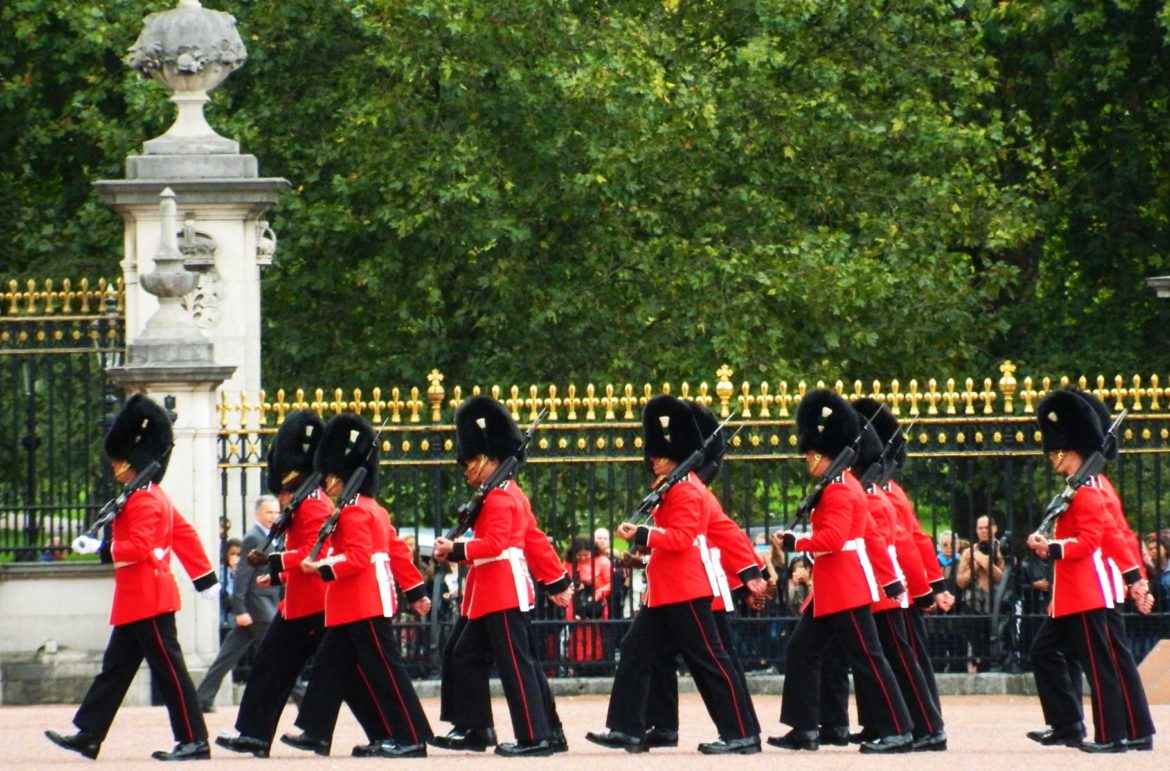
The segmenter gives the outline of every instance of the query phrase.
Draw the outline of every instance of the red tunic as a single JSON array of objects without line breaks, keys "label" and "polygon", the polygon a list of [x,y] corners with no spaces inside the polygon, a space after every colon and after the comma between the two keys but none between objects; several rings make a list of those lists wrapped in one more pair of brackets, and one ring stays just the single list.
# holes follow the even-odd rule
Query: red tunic
[{"label": "red tunic", "polygon": [[[1115,489],[1105,475],[1101,474],[1097,477],[1112,523],[1106,530],[1102,546],[1103,554],[1125,578],[1126,583],[1133,583],[1140,579],[1146,579],[1147,575],[1139,550],[1137,537],[1130,528],[1125,516],[1122,503]],[[1124,589],[1118,599],[1124,599]]]},{"label": "red tunic", "polygon": [[[913,506],[906,493],[895,481],[891,480],[886,487],[887,497],[894,506],[898,514],[898,521],[907,532],[919,554],[919,559],[914,563],[922,566],[925,578],[932,593],[943,592],[943,573],[938,560],[934,542],[922,529]],[[912,584],[908,587],[912,597],[923,596],[913,588],[916,579],[908,578]],[[912,558],[907,557],[907,561],[902,563],[905,571]],[[902,550],[898,550],[901,561]]]},{"label": "red tunic", "polygon": [[902,607],[897,601],[887,595],[886,588],[891,587],[897,597],[897,588],[904,590],[905,586],[900,567],[891,554],[891,547],[895,546],[896,512],[879,488],[875,487],[866,492],[866,502],[869,514],[864,537],[866,552],[872,566],[877,583],[883,590],[876,601],[871,602],[871,609],[874,613],[897,609]]},{"label": "red tunic", "polygon": [[645,570],[647,585],[643,598],[644,607],[653,607],[702,598],[712,598],[714,593],[696,541],[697,537],[707,531],[709,516],[708,506],[704,494],[707,488],[691,473],[670,489],[653,513],[654,527],[641,526],[635,536],[635,542],[651,549],[651,555]]},{"label": "red tunic", "polygon": [[[717,498],[708,488],[703,487],[708,505],[708,523],[706,532],[708,547],[713,550],[718,548],[720,566],[726,577],[729,591],[733,591],[744,584],[745,580],[760,577],[758,557],[752,544],[746,533],[724,512]],[[726,604],[721,593],[713,597],[712,609],[716,611],[733,611]]]},{"label": "red tunic", "polygon": [[1076,493],[1067,511],[1056,519],[1055,536],[1049,547],[1050,555],[1054,561],[1050,615],[1057,617],[1113,606],[1113,595],[1100,548],[1106,526],[1112,526],[1112,520],[1107,508],[1105,498],[1095,477],[1090,479]]},{"label": "red tunic", "polygon": [[471,620],[496,612],[512,609],[531,610],[534,600],[534,592],[524,557],[529,525],[533,518],[528,500],[515,481],[508,481],[502,487],[489,491],[473,527],[473,538],[454,544],[451,559],[471,564],[465,583],[461,613]]},{"label": "red tunic", "polygon": [[285,534],[284,550],[270,555],[269,560],[270,571],[278,573],[285,588],[285,596],[278,608],[285,619],[290,620],[322,612],[325,606],[325,585],[319,574],[302,572],[300,565],[315,544],[320,526],[335,508],[322,489],[317,488],[298,508],[294,514],[292,522]]},{"label": "red tunic", "polygon": [[175,577],[171,570],[171,555],[177,556],[198,590],[217,584],[214,570],[193,527],[180,515],[165,492],[154,483],[130,495],[124,508],[114,519],[109,555],[115,566],[115,586],[110,618],[111,625],[123,625],[180,609],[179,591]]},{"label": "red tunic", "polygon": [[876,587],[871,587],[862,566],[859,549],[864,549],[864,536],[868,514],[865,493],[851,473],[845,472],[842,476],[827,485],[810,517],[811,534],[796,539],[795,550],[813,552],[815,559],[813,570],[814,616],[820,616],[869,605]]},{"label": "red tunic", "polygon": [[562,561],[546,535],[539,527],[529,506],[527,526],[525,531],[524,556],[533,577],[544,585],[549,594],[558,594],[566,589],[571,583]]}]

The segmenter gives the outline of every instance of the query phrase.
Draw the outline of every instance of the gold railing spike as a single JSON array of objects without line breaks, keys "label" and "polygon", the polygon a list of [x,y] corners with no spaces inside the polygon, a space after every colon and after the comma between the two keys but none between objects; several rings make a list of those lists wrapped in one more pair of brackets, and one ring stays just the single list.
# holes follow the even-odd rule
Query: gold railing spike
[{"label": "gold railing spike", "polygon": [[[641,407],[644,407],[655,394],[650,383],[644,383],[642,396],[637,400],[636,404]],[[665,394],[669,394],[669,386],[666,386],[662,393]]]},{"label": "gold railing spike", "polygon": [[549,411],[549,419],[551,423],[559,420],[559,408],[563,405],[563,400],[557,396],[558,390],[556,384],[550,384],[548,388],[548,396],[545,401],[545,405]]},{"label": "gold railing spike", "polygon": [[1143,410],[1142,401],[1146,394],[1146,390],[1142,385],[1142,379],[1140,375],[1135,374],[1132,379],[1132,388],[1133,402],[1132,411],[1139,412]]},{"label": "gold railing spike", "polygon": [[947,405],[946,412],[947,415],[954,415],[958,414],[956,403],[958,396],[955,385],[955,379],[952,377],[947,379],[946,386],[946,390],[943,394],[943,398]]},{"label": "gold railing spike", "polygon": [[570,383],[568,386],[566,399],[564,401],[567,411],[566,419],[571,422],[577,421],[577,409],[581,404],[581,399],[576,396],[577,389],[575,384]]},{"label": "gold railing spike", "polygon": [[688,381],[683,381],[680,385],[680,392],[679,396],[683,399],[692,399],[690,392],[690,385]]},{"label": "gold railing spike", "polygon": [[394,424],[398,424],[402,422],[401,417],[401,411],[405,408],[405,404],[401,397],[401,392],[399,387],[392,387],[391,393],[391,397],[388,403],[391,413],[390,422]]},{"label": "gold railing spike", "polygon": [[899,380],[895,378],[890,381],[890,392],[887,394],[885,402],[893,415],[897,416],[901,416],[901,407],[904,397],[900,390],[900,384]]},{"label": "gold railing spike", "polygon": [[[670,383],[667,381],[662,384],[661,393],[668,395],[672,393],[672,388]],[[645,386],[646,396],[646,401],[648,401],[652,393],[650,384],[648,382]]]},{"label": "gold railing spike", "polygon": [[408,402],[408,408],[410,412],[409,422],[413,424],[421,422],[420,413],[424,407],[424,403],[420,397],[420,389],[416,386],[411,388],[410,393],[410,398]]},{"label": "gold railing spike", "polygon": [[293,409],[309,409],[309,405],[305,397],[305,393],[303,388],[297,388],[295,391]]},{"label": "gold railing spike", "polygon": [[385,409],[386,405],[385,401],[381,397],[381,387],[375,386],[371,391],[371,400],[368,404],[372,410],[372,418],[371,423],[379,427],[382,423],[382,413]]},{"label": "gold railing spike", "polygon": [[744,419],[748,419],[752,417],[752,409],[756,400],[751,393],[751,387],[749,382],[743,380],[740,390],[741,392],[737,399],[739,406],[739,414],[738,418]]},{"label": "gold railing spike", "polygon": [[778,394],[775,398],[775,403],[778,409],[778,416],[782,418],[789,417],[790,413],[789,408],[793,400],[792,396],[789,392],[789,386],[787,380],[781,380],[779,386]]},{"label": "gold railing spike", "polygon": [[1151,400],[1149,406],[1150,411],[1156,411],[1160,409],[1159,398],[1165,393],[1159,385],[1160,381],[1159,376],[1155,373],[1150,376],[1150,386],[1147,392],[1150,396]]},{"label": "gold railing spike", "polygon": [[462,403],[462,390],[461,386],[457,385],[452,388],[452,397],[448,402],[448,407],[453,410],[457,410],[458,406]]},{"label": "gold railing spike", "polygon": [[520,390],[518,385],[513,384],[509,390],[509,397],[503,402],[508,410],[512,414],[513,418],[518,420],[521,418],[522,402],[520,394]]},{"label": "gold railing spike", "polygon": [[617,401],[614,396],[615,389],[612,383],[607,383],[605,389],[605,396],[601,398],[601,403],[604,409],[605,420],[612,420],[616,419],[615,408]]},{"label": "gold railing spike", "polygon": [[967,377],[964,384],[965,386],[964,390],[960,393],[960,398],[965,402],[964,414],[971,415],[975,414],[974,402],[978,395],[974,388],[974,381],[972,377]]},{"label": "gold railing spike", "polygon": [[927,415],[938,415],[938,403],[942,396],[938,391],[936,378],[929,378],[927,385],[927,391],[924,397],[928,403]]},{"label": "gold railing spike", "polygon": [[46,315],[50,315],[54,313],[54,303],[56,299],[56,294],[53,289],[53,283],[52,279],[45,279],[45,288],[43,294],[43,298],[45,305],[43,311]]},{"label": "gold railing spike", "polygon": [[699,393],[695,400],[707,407],[710,408],[713,403],[713,398],[710,394],[710,389],[709,384],[705,381],[701,381],[699,385]]},{"label": "gold railing spike", "polygon": [[72,314],[72,301],[75,295],[72,289],[72,280],[66,277],[62,282],[62,289],[60,295],[62,302],[62,310],[64,314]]},{"label": "gold railing spike", "polygon": [[445,396],[445,390],[442,384],[444,380],[444,376],[437,368],[433,368],[426,378],[428,382],[427,397],[431,405],[431,422],[436,424],[442,421],[441,409],[443,400]]},{"label": "gold railing spike", "polygon": [[529,397],[524,401],[529,410],[529,415],[528,420],[533,421],[539,412],[542,405],[542,400],[539,394],[539,388],[535,385],[530,385],[529,392]]},{"label": "gold railing spike", "polygon": [[1011,360],[1005,360],[998,368],[1001,373],[1001,377],[998,384],[999,390],[1003,397],[1003,410],[1005,414],[1011,414],[1013,411],[1013,400],[1016,390],[1017,382],[1014,376],[1017,368]]},{"label": "gold railing spike", "polygon": [[844,397],[846,396],[845,390],[845,386],[843,380],[837,379],[834,385],[834,390],[840,395]]},{"label": "gold railing spike", "polygon": [[988,377],[984,379],[983,388],[979,395],[980,399],[984,402],[983,414],[994,414],[993,404],[998,396],[993,387],[993,383],[992,378]]},{"label": "gold railing spike", "polygon": [[1115,384],[1113,392],[1115,398],[1114,411],[1119,412],[1125,408],[1123,398],[1127,393],[1124,383],[1123,377],[1118,373],[1115,377]]},{"label": "gold railing spike", "polygon": [[596,408],[599,406],[600,402],[596,395],[596,390],[593,383],[588,383],[586,389],[586,395],[583,400],[583,404],[586,409],[586,421],[592,421],[596,420]]},{"label": "gold railing spike", "polygon": [[763,418],[771,418],[771,406],[775,401],[774,397],[770,394],[770,387],[767,381],[761,381],[759,388],[759,396],[757,402],[758,408],[758,417]]},{"label": "gold railing spike", "polygon": [[262,427],[267,425],[267,419],[271,404],[267,401],[265,389],[260,389],[258,393],[258,425]]},{"label": "gold railing spike", "polygon": [[[89,282],[87,278],[82,278],[80,282],[78,295],[80,300],[80,314],[86,314],[90,313],[90,299]],[[98,285],[99,295],[104,295],[106,291],[105,278],[99,278]],[[99,297],[98,301],[99,305],[103,304],[104,297]],[[119,310],[123,309],[119,303]]]},{"label": "gold railing spike", "polygon": [[217,405],[217,411],[219,414],[221,431],[226,430],[229,426],[229,419],[228,415],[229,411],[229,397],[227,392],[223,390],[220,394],[219,402]]},{"label": "gold railing spike", "polygon": [[619,401],[624,409],[623,420],[633,420],[635,416],[634,408],[639,402],[638,398],[634,396],[634,389],[631,383],[626,383],[623,387],[623,395]]}]

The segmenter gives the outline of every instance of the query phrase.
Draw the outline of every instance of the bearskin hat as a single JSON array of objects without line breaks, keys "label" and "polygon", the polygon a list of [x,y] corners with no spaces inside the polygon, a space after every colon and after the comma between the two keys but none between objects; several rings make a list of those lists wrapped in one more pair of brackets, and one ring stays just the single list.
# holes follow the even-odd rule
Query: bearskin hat
[{"label": "bearskin hat", "polygon": [[800,400],[796,417],[796,425],[798,437],[798,451],[802,453],[813,451],[828,457],[834,457],[855,441],[860,429],[857,414],[841,396],[829,389],[815,389],[810,391]]},{"label": "bearskin hat", "polygon": [[690,407],[684,402],[671,395],[660,395],[648,400],[643,412],[643,434],[644,440],[643,455],[646,460],[657,457],[670,459],[680,463],[702,447],[703,439]]},{"label": "bearskin hat", "polygon": [[889,456],[898,468],[904,466],[907,454],[906,439],[899,430],[899,421],[884,404],[871,397],[863,397],[853,401],[852,406],[858,413],[863,424],[872,419],[871,425],[875,430],[884,450],[885,445],[892,441],[894,445]]},{"label": "bearskin hat", "polygon": [[[1098,418],[1102,431],[1102,440],[1104,440],[1104,433],[1112,426],[1113,418],[1108,408],[1097,396],[1090,392],[1078,390],[1074,392],[1088,403]],[[1119,441],[1111,443],[1105,460],[1111,462],[1117,459],[1120,452]]]},{"label": "bearskin hat", "polygon": [[365,419],[353,413],[343,413],[334,417],[324,426],[314,456],[314,469],[324,475],[333,475],[346,480],[358,469],[363,467],[367,468],[367,476],[358,492],[363,495],[376,496],[378,489],[379,452],[376,432]]},{"label": "bearskin hat", "polygon": [[871,424],[866,424],[867,417],[858,412],[861,431],[861,440],[859,444],[858,453],[852,468],[855,475],[860,478],[874,463],[878,461],[884,448],[884,445],[875,426],[876,422]]},{"label": "bearskin hat", "polygon": [[152,480],[158,483],[164,477],[173,444],[173,432],[171,419],[163,408],[144,394],[136,393],[129,399],[115,418],[104,440],[104,452],[112,460],[125,460],[137,471],[141,471],[152,461],[158,461],[160,468]]},{"label": "bearskin hat", "polygon": [[517,455],[523,442],[523,436],[507,408],[497,400],[484,396],[474,396],[462,402],[455,416],[456,440],[456,461],[463,465],[480,455],[498,460]]},{"label": "bearskin hat", "polygon": [[313,470],[315,452],[323,432],[325,423],[316,413],[309,410],[298,410],[289,413],[279,427],[268,450],[267,457],[267,486],[271,493],[278,494],[283,490],[297,488]]},{"label": "bearskin hat", "polygon": [[719,425],[719,421],[711,410],[701,403],[692,401],[688,403],[695,421],[699,429],[701,438],[705,441],[714,433],[714,438],[707,444],[703,462],[695,472],[699,479],[706,485],[710,485],[718,475],[721,469],[725,443]]},{"label": "bearskin hat", "polygon": [[1104,432],[1096,413],[1091,405],[1073,390],[1061,389],[1047,394],[1037,405],[1038,419],[1042,435],[1042,446],[1045,453],[1063,450],[1073,450],[1085,457],[1100,449],[1103,440]]}]

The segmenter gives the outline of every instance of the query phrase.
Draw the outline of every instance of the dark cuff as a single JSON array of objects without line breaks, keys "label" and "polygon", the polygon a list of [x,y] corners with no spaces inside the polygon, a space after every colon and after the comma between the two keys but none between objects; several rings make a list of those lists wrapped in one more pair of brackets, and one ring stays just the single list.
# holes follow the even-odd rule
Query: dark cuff
[{"label": "dark cuff", "polygon": [[792,533],[785,533],[782,539],[782,546],[784,550],[790,552],[795,550],[796,540],[796,536]]},{"label": "dark cuff", "polygon": [[560,594],[566,590],[571,586],[571,581],[567,573],[561,576],[562,577],[551,583],[545,584],[545,590],[550,595],[556,595]]},{"label": "dark cuff", "polygon": [[337,577],[333,569],[332,565],[321,565],[319,568],[319,573],[323,581],[329,582],[330,581],[336,580]]},{"label": "dark cuff", "polygon": [[739,579],[745,584],[752,580],[761,579],[762,577],[761,571],[758,565],[752,565],[739,571],[738,574]]},{"label": "dark cuff", "polygon": [[424,583],[420,583],[404,591],[404,596],[408,604],[412,604],[426,597],[426,589]]},{"label": "dark cuff", "polygon": [[218,579],[214,571],[211,571],[193,580],[194,587],[197,592],[218,584]]},{"label": "dark cuff", "polygon": [[946,591],[946,588],[944,579],[939,579],[930,583],[930,587],[932,594],[940,594]]},{"label": "dark cuff", "polygon": [[448,557],[448,561],[453,561],[460,563],[467,561],[466,552],[466,541],[459,541],[454,543],[451,551]]},{"label": "dark cuff", "polygon": [[285,570],[282,553],[277,552],[275,553],[271,553],[268,558],[268,567],[270,575],[275,575]]},{"label": "dark cuff", "polygon": [[99,547],[98,553],[101,563],[105,564],[109,564],[113,562],[112,554],[111,550],[112,546],[112,542],[108,540],[104,540]]},{"label": "dark cuff", "polygon": [[647,526],[643,525],[638,527],[634,536],[634,542],[637,546],[646,547],[648,546],[648,542],[650,530]]},{"label": "dark cuff", "polygon": [[270,587],[278,587],[283,585],[283,583],[280,572],[270,571],[269,575],[270,577]]},{"label": "dark cuff", "polygon": [[733,598],[739,601],[743,601],[751,596],[751,592],[746,585],[741,585],[732,590]]},{"label": "dark cuff", "polygon": [[884,586],[883,590],[886,596],[891,599],[895,598],[904,593],[905,589],[903,584],[899,579]]},{"label": "dark cuff", "polygon": [[1135,567],[1122,573],[1126,585],[1130,586],[1141,580],[1141,572],[1139,568]]},{"label": "dark cuff", "polygon": [[1063,558],[1063,544],[1054,542],[1050,542],[1048,546],[1049,559],[1054,560],[1058,560]]},{"label": "dark cuff", "polygon": [[771,571],[768,566],[764,566],[761,570],[761,576],[765,581],[770,580],[772,576]]},{"label": "dark cuff", "polygon": [[914,598],[914,605],[920,609],[924,610],[930,608],[934,603],[933,594],[926,594],[921,596]]}]

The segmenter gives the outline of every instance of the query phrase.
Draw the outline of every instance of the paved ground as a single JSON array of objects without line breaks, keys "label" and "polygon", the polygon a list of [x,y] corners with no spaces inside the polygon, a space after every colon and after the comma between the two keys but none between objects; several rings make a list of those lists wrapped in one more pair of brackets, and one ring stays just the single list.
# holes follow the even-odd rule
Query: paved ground
[{"label": "paved ground", "polygon": [[[701,756],[693,750],[698,742],[713,738],[711,725],[696,694],[682,694],[682,748],[635,755],[603,749],[583,740],[585,731],[602,727],[607,699],[601,696],[581,696],[557,700],[570,742],[570,752],[550,760],[508,760],[489,755],[448,753],[432,749],[429,759],[395,762],[396,767],[513,768],[556,766],[557,771],[611,769],[660,769],[674,771],[724,768],[733,761],[737,769],[774,769],[786,763],[799,763],[802,769],[992,769],[996,771],[1037,771],[1046,765],[1050,769],[1170,769],[1170,706],[1154,706],[1154,720],[1164,731],[1154,752],[1095,757],[1070,748],[1043,748],[1026,739],[1023,732],[1040,724],[1040,710],[1035,698],[1020,696],[944,696],[944,713],[951,742],[949,752],[881,757],[859,755],[855,748],[827,748],[815,753],[792,753],[766,747],[763,754],[731,760]],[[92,763],[52,745],[42,735],[43,729],[69,730],[74,707],[67,706],[0,707],[0,768],[4,771],[79,768]],[[98,767],[118,769],[158,769],[158,764],[149,757],[151,751],[172,745],[164,708],[123,708],[97,762]],[[213,748],[213,760],[194,766],[202,771],[291,768],[316,769],[338,768],[353,769],[392,762],[348,758],[349,747],[364,738],[351,716],[344,714],[334,741],[334,757],[320,758],[277,744],[269,761],[236,755]],[[762,696],[755,700],[767,733],[779,733],[777,697]],[[223,707],[207,718],[212,735],[232,728],[236,707]],[[503,734],[511,735],[504,702],[497,698],[494,711]],[[437,722],[437,699],[423,701],[437,731],[448,729]],[[281,730],[291,725],[292,709],[286,710]]]}]

